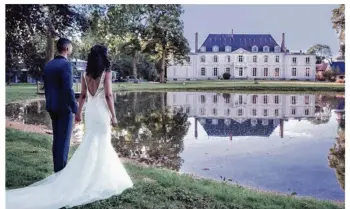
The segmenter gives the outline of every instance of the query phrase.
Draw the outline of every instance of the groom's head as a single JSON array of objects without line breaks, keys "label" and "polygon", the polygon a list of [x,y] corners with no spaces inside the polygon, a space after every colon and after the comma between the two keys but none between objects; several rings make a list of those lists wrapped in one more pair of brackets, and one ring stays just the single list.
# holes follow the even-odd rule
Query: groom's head
[{"label": "groom's head", "polygon": [[72,52],[72,44],[70,40],[65,38],[60,38],[57,42],[57,50],[59,54],[66,57],[70,55]]}]

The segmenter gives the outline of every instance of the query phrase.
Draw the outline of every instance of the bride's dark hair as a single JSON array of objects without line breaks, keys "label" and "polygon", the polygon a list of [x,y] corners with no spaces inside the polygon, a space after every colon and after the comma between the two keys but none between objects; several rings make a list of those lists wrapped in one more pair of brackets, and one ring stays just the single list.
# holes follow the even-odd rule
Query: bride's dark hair
[{"label": "bride's dark hair", "polygon": [[110,71],[110,61],[108,60],[107,53],[107,49],[105,46],[99,45],[94,45],[96,46],[92,47],[88,56],[87,66],[86,70],[86,74],[90,77],[94,79],[96,79],[101,76],[103,71]]}]

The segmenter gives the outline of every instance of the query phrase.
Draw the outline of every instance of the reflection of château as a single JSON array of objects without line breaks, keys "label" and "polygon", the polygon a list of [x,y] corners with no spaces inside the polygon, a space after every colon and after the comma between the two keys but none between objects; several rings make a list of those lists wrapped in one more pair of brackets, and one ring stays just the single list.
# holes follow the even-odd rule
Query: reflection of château
[{"label": "reflection of ch\u00e2teau", "polygon": [[209,136],[269,136],[278,125],[280,125],[280,136],[283,137],[283,129],[284,121],[292,118],[299,119],[314,117],[315,113],[315,95],[297,94],[293,95],[279,94],[259,94],[223,93],[225,94],[217,93],[185,92],[168,92],[167,97],[167,104],[175,109],[183,108],[183,111],[187,113],[189,117],[195,117],[195,136],[197,139],[197,121],[201,124]]}]

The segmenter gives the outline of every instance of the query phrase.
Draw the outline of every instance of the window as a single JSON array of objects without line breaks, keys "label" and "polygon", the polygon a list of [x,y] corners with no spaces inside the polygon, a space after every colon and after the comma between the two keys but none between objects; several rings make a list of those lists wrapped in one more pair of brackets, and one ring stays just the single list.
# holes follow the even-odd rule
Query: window
[{"label": "window", "polygon": [[297,76],[297,72],[296,68],[292,68],[292,76]]},{"label": "window", "polygon": [[218,62],[218,56],[216,55],[215,54],[213,60],[215,63]]},{"label": "window", "polygon": [[252,98],[252,103],[255,104],[257,103],[258,96],[257,95],[253,95]]},{"label": "window", "polygon": [[206,109],[205,108],[201,108],[200,110],[200,114],[203,115],[207,114],[206,113]]},{"label": "window", "polygon": [[275,116],[278,117],[279,115],[279,109],[275,109]]},{"label": "window", "polygon": [[206,61],[205,56],[204,55],[200,57],[200,62],[205,63]]},{"label": "window", "polygon": [[189,114],[190,112],[190,107],[186,107],[186,114]]},{"label": "window", "polygon": [[206,52],[206,47],[204,46],[203,45],[200,49],[201,52]]},{"label": "window", "polygon": [[230,103],[230,97],[228,96],[229,97],[225,97],[225,103],[228,103],[226,104]]},{"label": "window", "polygon": [[274,98],[275,102],[275,104],[279,104],[279,96],[277,94]]},{"label": "window", "polygon": [[243,104],[243,99],[242,95],[239,95],[239,104]]},{"label": "window", "polygon": [[307,105],[309,105],[309,96],[307,94],[304,98],[306,106]]},{"label": "window", "polygon": [[258,52],[258,47],[257,46],[253,46],[252,48],[252,52]]},{"label": "window", "polygon": [[264,46],[263,48],[263,52],[269,52],[269,47],[268,46]]},{"label": "window", "polygon": [[257,56],[255,54],[253,57],[253,62],[256,63],[257,63]]},{"label": "window", "polygon": [[243,68],[239,68],[239,76],[243,76]]},{"label": "window", "polygon": [[201,97],[201,103],[203,103],[203,105],[206,101],[206,99],[205,95],[201,95],[200,99]]},{"label": "window", "polygon": [[264,109],[264,116],[268,116],[268,110],[266,109]]},{"label": "window", "polygon": [[278,46],[275,46],[274,50],[277,54],[278,53],[281,51],[281,48]]},{"label": "window", "polygon": [[291,102],[292,104],[296,104],[296,96],[292,96],[291,98]]},{"label": "window", "polygon": [[292,63],[295,64],[297,63],[297,58],[295,57],[292,58]]},{"label": "window", "polygon": [[243,62],[243,55],[239,55],[238,57],[238,61],[241,62]]},{"label": "window", "polygon": [[267,124],[268,126],[268,120],[264,119],[263,121],[262,119],[262,125],[266,126]]},{"label": "window", "polygon": [[291,112],[293,116],[294,115],[296,114],[296,109],[294,108],[293,107]]},{"label": "window", "polygon": [[226,68],[226,73],[230,73],[230,68]]},{"label": "window", "polygon": [[308,64],[310,64],[310,57],[306,57],[305,59],[305,63]]},{"label": "window", "polygon": [[191,62],[191,58],[189,57],[187,61],[189,65]]},{"label": "window", "polygon": [[264,95],[263,100],[264,104],[267,104],[268,102],[268,96],[266,95]]},{"label": "window", "polygon": [[228,54],[228,56],[226,56],[226,60],[229,64],[231,62],[231,58]]},{"label": "window", "polygon": [[275,68],[275,77],[279,77],[280,75],[280,73],[279,68]]},{"label": "window", "polygon": [[275,58],[275,62],[278,63],[279,63],[279,56],[276,56]]},{"label": "window", "polygon": [[219,47],[217,46],[213,46],[213,50],[214,52],[218,52],[219,51]]},{"label": "window", "polygon": [[217,115],[217,109],[215,108],[212,109],[212,114],[215,115]]},{"label": "window", "polygon": [[215,66],[213,69],[213,76],[217,76],[218,74],[218,70]]},{"label": "window", "polygon": [[257,76],[257,68],[253,68],[252,76]]},{"label": "window", "polygon": [[268,75],[268,68],[264,68],[264,76],[267,77]]},{"label": "window", "polygon": [[305,115],[308,116],[309,114],[309,109],[307,109],[309,108],[305,109]]},{"label": "window", "polygon": [[243,109],[238,109],[238,116],[242,116],[243,114]]},{"label": "window", "polygon": [[311,76],[310,75],[310,68],[306,68],[305,75],[307,77]]},{"label": "window", "polygon": [[230,116],[230,109],[226,109],[225,113],[227,115],[225,116]]},{"label": "window", "polygon": [[268,63],[268,55],[264,55],[264,62],[267,63]]},{"label": "window", "polygon": [[201,76],[205,76],[206,74],[206,69],[205,68],[201,68]]},{"label": "window", "polygon": [[226,46],[225,49],[226,52],[231,52],[231,46]]},{"label": "window", "polygon": [[214,95],[213,98],[213,103],[215,103],[215,105],[218,101],[217,95]]},{"label": "window", "polygon": [[255,116],[257,115],[257,113],[256,109],[252,109],[252,115]]}]

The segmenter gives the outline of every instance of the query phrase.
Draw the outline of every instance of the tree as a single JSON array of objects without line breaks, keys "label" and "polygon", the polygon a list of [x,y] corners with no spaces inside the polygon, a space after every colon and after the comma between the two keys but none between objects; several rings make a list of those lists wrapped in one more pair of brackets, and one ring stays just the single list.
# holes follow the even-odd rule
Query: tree
[{"label": "tree", "polygon": [[345,4],[341,4],[338,8],[334,9],[333,8],[331,20],[333,24],[333,27],[339,35],[340,45],[341,58],[345,59],[344,58],[345,54]]},{"label": "tree", "polygon": [[329,59],[332,55],[331,49],[328,45],[316,44],[314,46],[310,47],[308,51],[307,52],[311,54],[315,54],[316,56],[316,62],[317,64],[321,63],[323,59]]},{"label": "tree", "polygon": [[55,39],[60,36],[74,35],[85,29],[87,25],[86,16],[78,11],[84,7],[80,5],[74,6],[65,4],[55,5],[32,5],[6,5],[6,70],[11,70],[18,65],[18,60],[23,61],[24,56],[31,57],[23,54],[25,50],[25,46],[29,46],[33,36],[40,35],[46,38],[46,48],[45,57],[46,63],[54,57],[55,50]]},{"label": "tree", "polygon": [[144,52],[154,55],[153,58],[156,63],[159,62],[159,70],[160,82],[163,83],[165,82],[165,73],[166,67],[170,59],[174,60],[175,63],[183,63],[184,60],[188,59],[188,54],[190,51],[189,45],[187,39],[184,37],[183,32],[184,29],[183,22],[180,17],[183,12],[182,5],[147,5],[147,10],[146,8],[148,19],[148,26],[145,35],[146,44]]},{"label": "tree", "polygon": [[146,26],[146,16],[145,5],[116,5],[110,8],[108,12],[108,23],[111,34],[124,38],[124,44],[122,44],[120,49],[123,53],[132,57],[132,68],[133,76],[137,79],[137,66],[142,48],[142,38],[144,34]]}]

